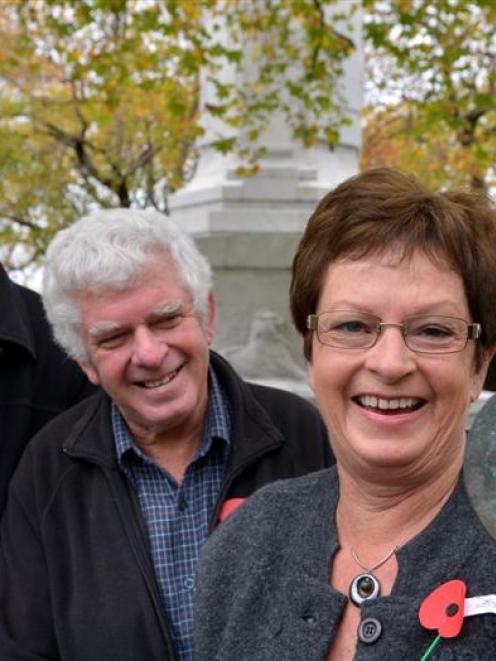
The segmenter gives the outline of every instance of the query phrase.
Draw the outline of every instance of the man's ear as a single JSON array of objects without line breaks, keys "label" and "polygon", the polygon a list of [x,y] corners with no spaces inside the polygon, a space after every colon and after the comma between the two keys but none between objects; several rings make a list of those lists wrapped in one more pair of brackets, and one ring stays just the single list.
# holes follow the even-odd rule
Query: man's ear
[{"label": "man's ear", "polygon": [[212,291],[210,291],[208,297],[208,307],[207,312],[208,316],[207,323],[207,338],[209,346],[213,341],[214,337],[216,308],[216,302],[215,297]]},{"label": "man's ear", "polygon": [[100,385],[100,381],[98,372],[94,366],[89,362],[77,361],[80,367],[87,377],[90,382],[97,386]]}]

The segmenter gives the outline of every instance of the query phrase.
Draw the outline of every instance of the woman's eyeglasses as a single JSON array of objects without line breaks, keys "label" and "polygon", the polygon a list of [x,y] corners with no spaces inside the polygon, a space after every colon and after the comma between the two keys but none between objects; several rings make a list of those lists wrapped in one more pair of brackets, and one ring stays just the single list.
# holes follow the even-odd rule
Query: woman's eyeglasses
[{"label": "woman's eyeglasses", "polygon": [[382,322],[380,318],[367,313],[345,310],[334,310],[316,315],[312,314],[307,317],[307,329],[316,332],[320,343],[327,346],[343,349],[368,349],[375,345],[384,328],[395,327],[400,330],[406,346],[414,352],[435,354],[452,353],[463,351],[469,339],[475,340],[480,337],[482,331],[480,323],[471,323],[459,318],[439,315],[423,315],[406,318],[402,324]]}]

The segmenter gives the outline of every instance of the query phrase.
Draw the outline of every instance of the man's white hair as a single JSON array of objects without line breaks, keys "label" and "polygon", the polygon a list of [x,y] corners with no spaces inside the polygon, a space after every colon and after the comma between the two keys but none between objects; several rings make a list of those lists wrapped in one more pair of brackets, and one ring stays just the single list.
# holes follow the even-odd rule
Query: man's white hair
[{"label": "man's white hair", "polygon": [[174,222],[155,210],[119,209],[101,210],[81,218],[69,227],[58,232],[47,250],[43,283],[43,300],[47,318],[51,324],[56,341],[73,359],[84,362],[88,360],[88,355],[82,339],[81,319],[78,298],[85,292],[97,292],[104,289],[122,290],[129,286],[151,262],[162,252],[172,260],[182,284],[192,297],[194,307],[203,323],[208,323],[208,296],[212,286],[211,268],[190,237],[180,230]]}]

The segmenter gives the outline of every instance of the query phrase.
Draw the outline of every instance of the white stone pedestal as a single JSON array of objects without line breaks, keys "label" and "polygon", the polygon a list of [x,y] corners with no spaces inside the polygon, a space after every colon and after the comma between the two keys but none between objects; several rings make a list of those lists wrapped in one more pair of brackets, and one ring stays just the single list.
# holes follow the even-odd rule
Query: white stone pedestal
[{"label": "white stone pedestal", "polygon": [[[237,350],[246,349],[252,332],[251,348],[256,356],[256,335],[252,331],[255,322],[261,327],[264,319],[272,328],[271,339],[277,343],[276,330],[288,344],[288,361],[286,365],[278,363],[280,369],[277,375],[269,362],[257,365],[261,369],[260,378],[295,378],[295,367],[291,361],[303,366],[300,347],[290,321],[288,307],[288,291],[292,259],[303,229],[317,202],[332,186],[357,171],[358,148],[344,146],[327,155],[328,166],[332,161],[334,173],[324,182],[317,168],[296,162],[291,166],[291,159],[282,157],[263,163],[259,174],[249,178],[239,179],[228,169],[224,180],[200,187],[195,186],[185,189],[175,196],[171,204],[172,218],[193,235],[198,246],[209,260],[214,270],[214,282],[217,299],[217,329],[214,347],[229,358],[248,377],[254,379],[255,375],[237,360]],[[273,319],[260,314],[264,311],[272,313]]]},{"label": "white stone pedestal", "polygon": [[223,156],[210,146],[208,135],[214,136],[213,127],[207,127],[206,137],[200,147],[201,156],[195,176],[187,186],[170,198],[171,217],[193,235],[200,249],[210,261],[214,271],[214,284],[218,302],[217,331],[213,347],[227,356],[244,376],[253,380],[278,381],[294,390],[307,389],[300,345],[289,318],[288,291],[292,259],[303,229],[318,200],[336,184],[357,172],[361,133],[359,114],[362,102],[362,53],[359,23],[360,15],[355,15],[356,33],[353,37],[358,47],[346,65],[342,93],[347,102],[342,109],[352,122],[343,131],[340,144],[333,151],[324,146],[306,150],[294,141],[281,116],[276,114],[263,141],[267,151],[260,163],[260,170],[255,176],[240,178],[235,173],[239,163],[234,155]]}]

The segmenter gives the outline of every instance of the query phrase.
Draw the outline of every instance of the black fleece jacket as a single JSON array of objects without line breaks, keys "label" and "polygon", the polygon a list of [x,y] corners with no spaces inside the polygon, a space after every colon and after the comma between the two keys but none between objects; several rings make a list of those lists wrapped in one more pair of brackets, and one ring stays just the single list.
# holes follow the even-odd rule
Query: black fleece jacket
[{"label": "black fleece jacket", "polygon": [[12,282],[0,263],[0,515],[4,508],[10,478],[29,439],[52,418],[92,393],[95,389],[89,383],[77,364],[68,358],[52,339],[51,331],[44,314],[40,296],[36,293]]},{"label": "black fleece jacket", "polygon": [[[135,495],[117,466],[110,417],[110,401],[104,393],[100,393],[53,420],[29,445],[12,480],[10,498],[2,523],[0,543],[0,660],[7,661],[63,660],[68,661],[169,661],[174,659],[167,623],[160,602],[142,519]],[[210,529],[214,527],[220,506],[228,498],[248,496],[260,487],[276,479],[300,475],[333,463],[326,432],[317,410],[309,403],[291,394],[243,382],[222,358],[212,353],[212,364],[230,399],[232,420],[231,452],[215,514]]]}]

